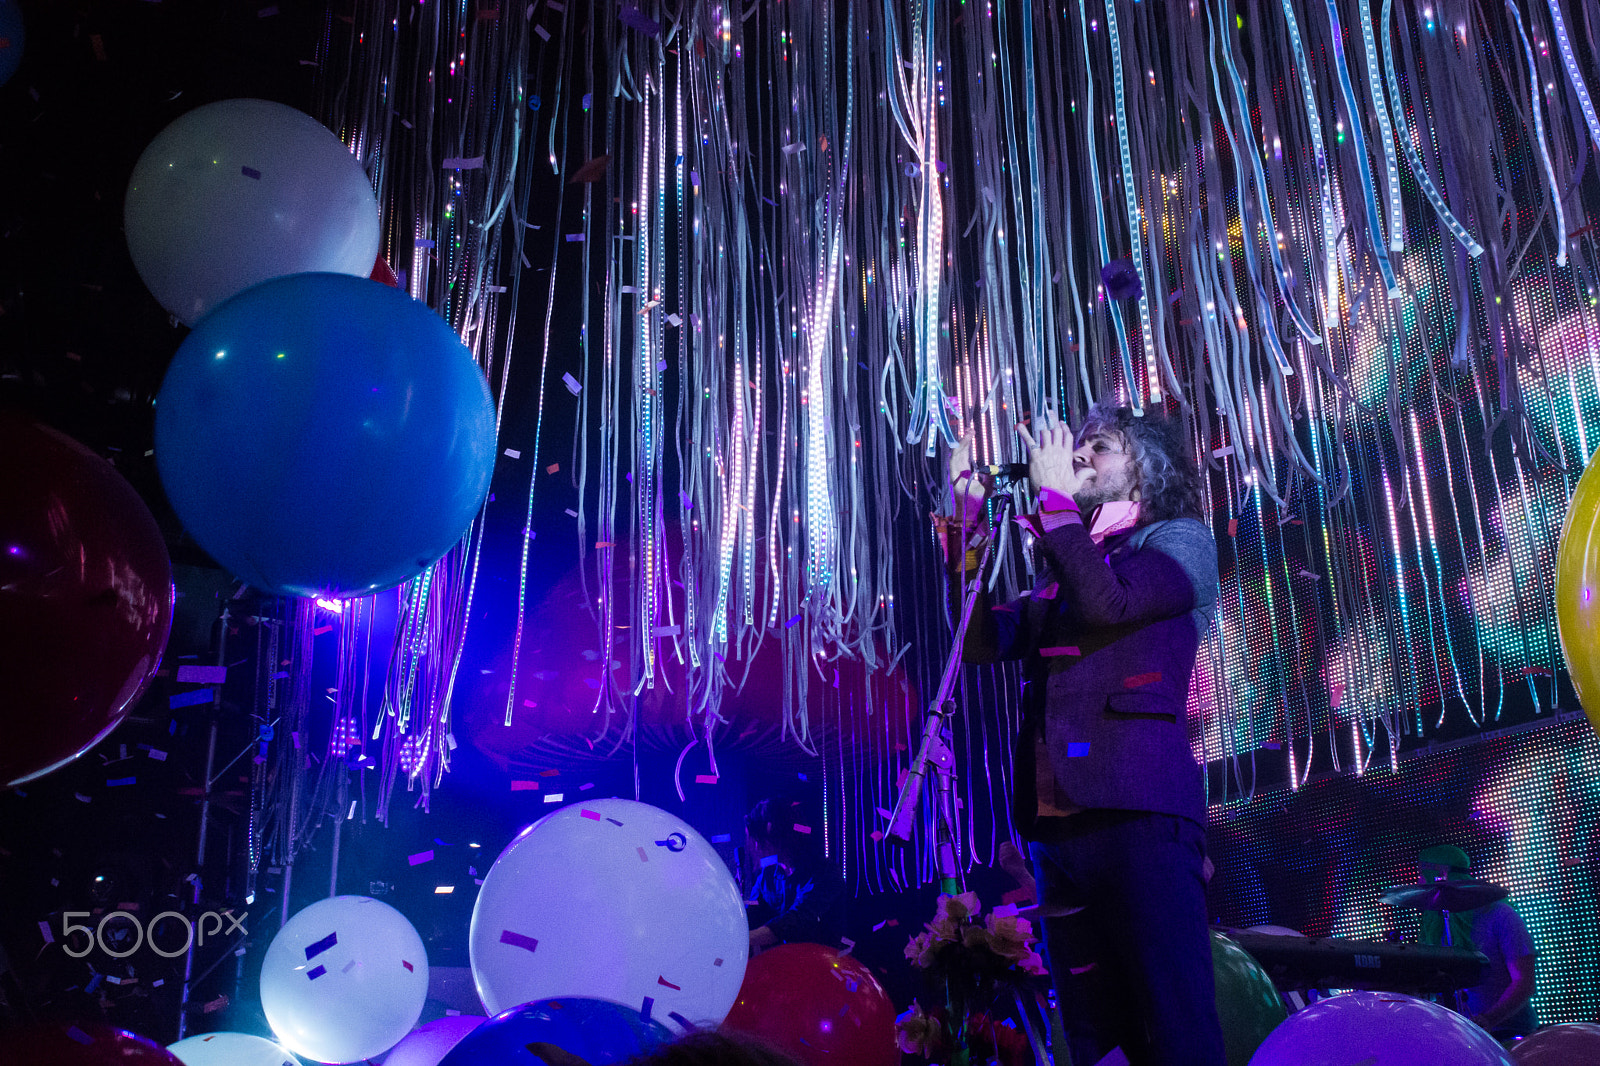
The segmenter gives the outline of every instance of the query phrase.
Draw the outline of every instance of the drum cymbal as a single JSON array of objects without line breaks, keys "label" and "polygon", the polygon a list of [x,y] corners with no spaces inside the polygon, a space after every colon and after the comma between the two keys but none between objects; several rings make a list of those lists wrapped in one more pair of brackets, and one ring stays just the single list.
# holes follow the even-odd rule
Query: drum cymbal
[{"label": "drum cymbal", "polygon": [[1451,880],[1396,886],[1386,889],[1379,898],[1381,902],[1394,906],[1421,910],[1444,911],[1468,911],[1508,897],[1508,890],[1487,882],[1471,880]]}]

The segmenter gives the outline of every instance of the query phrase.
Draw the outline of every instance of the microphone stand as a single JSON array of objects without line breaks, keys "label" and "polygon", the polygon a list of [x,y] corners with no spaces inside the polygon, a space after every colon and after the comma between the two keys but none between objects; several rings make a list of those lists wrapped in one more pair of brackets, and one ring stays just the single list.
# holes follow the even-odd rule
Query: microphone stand
[{"label": "microphone stand", "polygon": [[945,733],[956,712],[953,690],[960,666],[965,636],[991,554],[1004,530],[1005,516],[1013,502],[1009,494],[994,496],[995,509],[989,536],[978,564],[964,588],[961,610],[939,687],[929,707],[918,749],[904,780],[891,816],[886,840],[901,847],[909,844],[921,799],[922,786],[931,765],[935,775],[934,790],[937,800],[934,810],[935,855],[941,894],[955,896],[965,890],[964,875],[957,851],[958,824],[955,816],[954,757]]}]

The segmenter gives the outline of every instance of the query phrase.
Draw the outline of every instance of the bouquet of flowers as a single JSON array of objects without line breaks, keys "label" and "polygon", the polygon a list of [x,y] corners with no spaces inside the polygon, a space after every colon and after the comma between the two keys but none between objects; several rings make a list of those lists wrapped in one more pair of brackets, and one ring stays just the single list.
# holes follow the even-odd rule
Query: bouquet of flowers
[{"label": "bouquet of flowers", "polygon": [[944,998],[944,1008],[927,1012],[917,1003],[897,1020],[897,1037],[901,1050],[931,1058],[948,1053],[950,1063],[968,1063],[972,1052],[1013,1061],[1010,1051],[1022,1051],[1022,1062],[1031,1061],[1026,1037],[991,1021],[1002,998],[1032,997],[1038,978],[1046,974],[1042,959],[1032,946],[1037,942],[1029,920],[1017,916],[1014,908],[984,915],[976,893],[968,892],[955,896],[940,896],[933,921],[909,940],[904,953]]}]

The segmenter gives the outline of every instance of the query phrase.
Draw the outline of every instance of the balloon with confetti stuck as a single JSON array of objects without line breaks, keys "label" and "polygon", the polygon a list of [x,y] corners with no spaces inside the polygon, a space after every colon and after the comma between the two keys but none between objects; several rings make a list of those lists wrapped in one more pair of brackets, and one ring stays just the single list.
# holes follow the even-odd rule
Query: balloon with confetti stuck
[{"label": "balloon with confetti stuck", "polygon": [[231,296],[267,279],[305,272],[334,272],[366,278],[379,251],[379,211],[372,183],[348,148],[325,125],[287,105],[259,99],[228,99],[202,105],[176,119],[150,142],[133,168],[124,203],[124,227],[133,264],[160,305],[190,326]]},{"label": "balloon with confetti stuck", "polygon": [[349,1063],[377,1057],[401,1041],[418,1021],[427,995],[429,969],[424,945],[409,921],[395,909],[373,898],[339,895],[313,904],[295,914],[274,937],[263,960],[260,983],[262,1009],[278,1040],[296,1054],[324,1063]]},{"label": "balloon with confetti stuck", "polygon": [[646,804],[614,798],[577,801],[523,830],[502,852],[485,878],[473,913],[469,938],[471,963],[480,997],[491,1012],[544,998],[574,996],[624,1004],[677,1030],[719,1024],[732,1004],[744,975],[748,951],[748,926],[739,891],[722,857],[683,819]]}]

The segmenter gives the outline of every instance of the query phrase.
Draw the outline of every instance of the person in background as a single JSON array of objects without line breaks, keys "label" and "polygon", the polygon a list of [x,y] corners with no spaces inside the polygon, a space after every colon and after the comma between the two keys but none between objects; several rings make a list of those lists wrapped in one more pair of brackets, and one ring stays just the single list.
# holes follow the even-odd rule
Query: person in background
[{"label": "person in background", "polygon": [[750,930],[749,940],[751,955],[775,944],[805,942],[837,946],[844,927],[844,885],[837,866],[823,856],[817,833],[812,833],[803,816],[802,804],[796,800],[766,799],[756,804],[746,818],[746,847],[759,868],[752,897],[770,911],[772,916]]},{"label": "person in background", "polygon": [[[1490,963],[1481,983],[1465,991],[1465,1010],[1472,1020],[1500,1040],[1527,1035],[1537,1026],[1531,1001],[1535,990],[1535,949],[1526,925],[1514,908],[1502,900],[1472,910],[1449,913],[1450,941],[1454,947],[1470,947],[1485,954]],[[1470,876],[1471,858],[1459,847],[1439,843],[1418,854],[1418,881],[1424,884],[1440,880],[1465,880]],[[1422,911],[1420,942],[1432,945],[1444,944],[1444,916],[1438,911]]]}]

